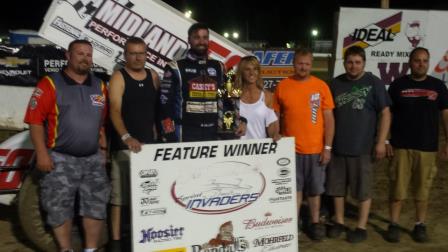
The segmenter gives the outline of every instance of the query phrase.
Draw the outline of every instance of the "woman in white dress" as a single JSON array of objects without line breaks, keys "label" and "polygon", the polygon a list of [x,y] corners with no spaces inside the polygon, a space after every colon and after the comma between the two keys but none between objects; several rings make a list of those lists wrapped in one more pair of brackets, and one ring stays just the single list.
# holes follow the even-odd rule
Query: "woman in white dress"
[{"label": "woman in white dress", "polygon": [[246,134],[240,138],[243,139],[257,139],[271,137],[275,141],[280,139],[278,118],[272,108],[272,102],[273,98],[272,93],[263,89],[263,83],[260,72],[260,65],[256,57],[252,56],[248,56],[241,59],[238,65],[235,82],[236,87],[242,88],[242,94],[240,98],[240,115],[246,118],[248,122],[247,125]]}]

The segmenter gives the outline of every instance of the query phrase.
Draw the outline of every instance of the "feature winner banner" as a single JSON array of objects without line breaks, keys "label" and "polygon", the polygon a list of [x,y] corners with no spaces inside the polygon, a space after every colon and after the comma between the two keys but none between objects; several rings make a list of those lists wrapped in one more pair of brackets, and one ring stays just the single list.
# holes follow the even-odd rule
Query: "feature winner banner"
[{"label": "feature winner banner", "polygon": [[334,76],[344,73],[343,62],[343,55],[346,49],[352,46],[356,45],[365,49],[366,53],[366,71],[369,71],[381,78],[386,84],[390,84],[394,79],[407,73],[409,69],[408,61],[410,51],[417,47],[425,47],[431,52],[429,74],[441,79],[447,84],[448,78],[446,75],[448,68],[448,34],[441,32],[441,27],[446,27],[448,24],[448,12],[444,11],[425,11],[386,9],[341,8],[339,14],[335,69]]},{"label": "feature winner banner", "polygon": [[284,138],[275,144],[271,139],[196,142],[188,143],[144,145],[140,153],[131,155],[132,235],[133,252],[196,252],[281,251],[298,252],[298,241],[294,142],[294,138]]},{"label": "feature winner banner", "polygon": [[[183,57],[188,49],[187,30],[195,21],[187,18],[180,12],[159,0],[53,0],[38,34],[65,49],[73,39],[86,39],[92,42],[95,52],[93,56],[95,63],[105,68],[110,72],[119,64],[123,63],[123,48],[127,38],[132,36],[141,37],[148,45],[147,64],[161,74],[167,63],[173,59],[178,59]],[[228,70],[238,63],[241,56],[249,55],[250,53],[211,30],[209,44],[210,56],[225,63]]]}]

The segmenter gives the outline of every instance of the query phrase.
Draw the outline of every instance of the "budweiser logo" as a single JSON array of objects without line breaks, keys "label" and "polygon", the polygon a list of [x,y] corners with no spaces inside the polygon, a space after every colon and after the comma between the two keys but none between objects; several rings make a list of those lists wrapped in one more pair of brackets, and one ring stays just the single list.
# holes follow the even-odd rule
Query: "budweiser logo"
[{"label": "budweiser logo", "polygon": [[244,226],[245,224],[245,229],[260,229],[269,227],[282,225],[287,223],[291,223],[294,219],[291,217],[280,217],[276,218],[272,217],[272,213],[266,213],[264,217],[264,218],[260,220],[255,218],[251,219],[247,219],[243,221]]}]

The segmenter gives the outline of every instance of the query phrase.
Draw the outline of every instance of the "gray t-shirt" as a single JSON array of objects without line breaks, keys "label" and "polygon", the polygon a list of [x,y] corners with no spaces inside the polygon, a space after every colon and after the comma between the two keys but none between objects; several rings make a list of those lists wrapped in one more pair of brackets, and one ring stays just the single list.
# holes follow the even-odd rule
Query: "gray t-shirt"
[{"label": "gray t-shirt", "polygon": [[337,154],[344,155],[357,156],[367,154],[371,154],[375,139],[378,115],[385,107],[390,106],[391,102],[389,97],[386,91],[384,82],[369,72],[366,72],[359,80],[348,80],[345,73],[337,77],[331,82],[330,87],[335,103],[334,116],[335,114],[335,135],[333,145],[333,152]]}]

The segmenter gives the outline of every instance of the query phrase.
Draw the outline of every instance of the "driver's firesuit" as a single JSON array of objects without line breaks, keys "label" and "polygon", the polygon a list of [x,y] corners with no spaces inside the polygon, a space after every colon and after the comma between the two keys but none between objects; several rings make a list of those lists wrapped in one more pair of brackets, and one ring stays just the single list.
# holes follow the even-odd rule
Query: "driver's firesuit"
[{"label": "driver's firesuit", "polygon": [[[219,106],[217,95],[218,90],[224,82],[224,77],[225,69],[222,63],[216,60],[199,58],[190,50],[184,59],[170,62],[165,69],[164,75],[160,89],[160,114],[162,135],[169,142],[180,142],[199,141],[216,140],[221,138],[218,133],[218,114],[221,110]],[[237,106],[235,106],[234,110],[237,110]]]}]

